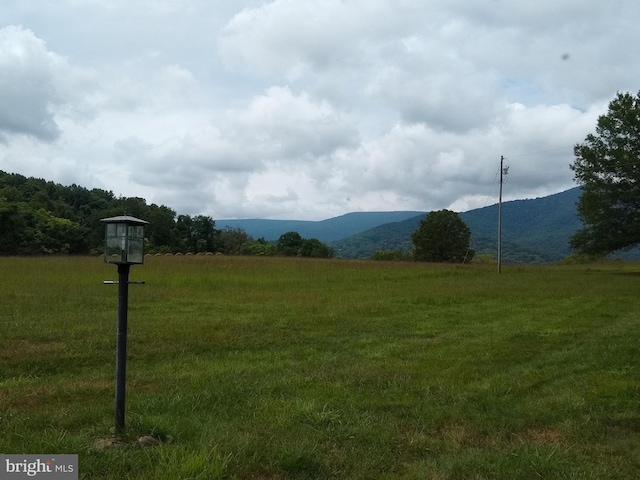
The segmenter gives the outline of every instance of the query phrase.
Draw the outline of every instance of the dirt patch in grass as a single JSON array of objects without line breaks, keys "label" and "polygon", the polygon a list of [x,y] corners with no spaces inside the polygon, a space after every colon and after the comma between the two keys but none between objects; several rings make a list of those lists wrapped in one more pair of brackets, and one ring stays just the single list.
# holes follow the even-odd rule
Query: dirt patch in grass
[{"label": "dirt patch in grass", "polygon": [[402,450],[417,453],[423,453],[431,450],[452,449],[457,450],[469,448],[479,448],[496,447],[498,441],[492,437],[483,436],[471,426],[457,423],[453,423],[442,427],[436,430],[408,430],[401,434],[399,446]]},{"label": "dirt patch in grass", "polygon": [[[451,423],[440,428],[436,431],[431,432],[425,431],[408,431],[403,434],[401,444],[408,449],[431,449],[439,445],[458,450],[467,448],[496,449],[508,448],[512,442],[507,435],[498,432],[494,435],[483,433],[479,431],[472,426],[461,423]],[[540,446],[546,445],[561,444],[565,442],[565,436],[560,430],[550,428],[531,428],[513,436],[517,442],[534,444]]]},{"label": "dirt patch in grass", "polygon": [[253,473],[249,478],[253,480],[285,480],[290,477],[287,477],[280,474],[273,474],[257,472],[258,473]]},{"label": "dirt patch in grass", "polygon": [[67,347],[66,343],[54,341],[41,341],[26,339],[13,342],[10,347],[3,348],[0,352],[0,360],[5,361],[16,360],[26,358],[41,357],[52,354],[63,352]]},{"label": "dirt patch in grass", "polygon": [[40,384],[21,388],[16,388],[9,391],[0,391],[0,409],[19,409],[23,411],[38,409],[47,404],[48,400],[52,396],[55,389],[51,384]]},{"label": "dirt patch in grass", "polygon": [[556,429],[550,428],[533,428],[525,431],[520,437],[523,441],[539,445],[559,444],[564,442],[565,438],[563,433]]},{"label": "dirt patch in grass", "polygon": [[23,411],[39,409],[46,405],[67,403],[69,397],[77,397],[89,395],[93,395],[98,392],[103,393],[108,390],[113,390],[113,380],[101,379],[93,380],[76,380],[58,383],[54,384],[43,381],[35,380],[37,383],[14,388],[10,390],[0,390],[0,409],[5,409],[18,408]]},{"label": "dirt patch in grass", "polygon": [[[508,437],[503,434],[489,435],[481,433],[471,427],[460,424],[453,424],[442,431],[443,438],[447,441],[447,443],[455,448],[485,448],[496,449],[507,448],[510,443]],[[560,431],[553,428],[548,427],[544,428],[531,428],[524,431],[523,433],[515,435],[519,442],[532,444],[540,446],[558,444],[563,443],[565,439],[564,434]]]},{"label": "dirt patch in grass", "polygon": [[453,424],[443,431],[444,437],[450,445],[451,445],[455,448],[460,448],[474,446],[478,441],[474,432],[472,431],[466,426],[458,424]]},{"label": "dirt patch in grass", "polygon": [[101,378],[103,379],[96,379],[88,380],[84,379],[80,380],[75,380],[66,383],[64,388],[73,391],[99,390],[112,389],[114,384],[114,379]]},{"label": "dirt patch in grass", "polygon": [[163,445],[172,444],[174,441],[173,437],[169,436],[159,437],[161,436],[145,434],[137,437],[128,438],[117,436],[112,436],[105,438],[97,439],[94,444],[94,448],[98,451],[103,451],[118,448],[125,449],[148,448],[158,447]]}]

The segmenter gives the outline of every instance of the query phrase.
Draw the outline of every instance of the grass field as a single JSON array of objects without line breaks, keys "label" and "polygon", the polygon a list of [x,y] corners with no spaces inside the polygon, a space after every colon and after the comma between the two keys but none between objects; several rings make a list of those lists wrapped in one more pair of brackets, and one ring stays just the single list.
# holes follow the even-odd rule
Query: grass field
[{"label": "grass field", "polygon": [[[640,265],[612,264],[593,266],[504,267],[500,276],[494,266],[470,267],[357,261],[185,256],[148,258],[145,265],[132,268],[131,280],[148,283],[130,286],[126,434],[121,445],[106,450],[95,443],[109,437],[113,423],[117,288],[101,282],[117,279],[116,269],[95,258],[0,258],[0,453],[78,453],[81,478],[92,479],[536,479],[640,479],[640,308]],[[167,442],[151,448],[136,448],[136,439],[147,433]]]}]

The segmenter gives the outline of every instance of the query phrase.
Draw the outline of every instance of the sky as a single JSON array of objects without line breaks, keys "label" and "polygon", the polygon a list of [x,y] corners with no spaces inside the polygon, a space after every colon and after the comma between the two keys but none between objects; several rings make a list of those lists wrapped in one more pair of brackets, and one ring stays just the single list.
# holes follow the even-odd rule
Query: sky
[{"label": "sky", "polygon": [[618,91],[636,94],[640,88],[640,3],[636,0],[518,0],[44,0],[40,1],[4,0],[0,6],[0,170],[69,185],[108,190],[119,196],[144,198],[148,204],[167,205],[179,214],[208,215],[215,219],[248,218],[320,220],[358,211],[427,211],[449,209],[460,212],[498,202],[501,155],[508,170],[503,186],[503,200],[541,197],[573,188],[573,146],[585,139]]}]

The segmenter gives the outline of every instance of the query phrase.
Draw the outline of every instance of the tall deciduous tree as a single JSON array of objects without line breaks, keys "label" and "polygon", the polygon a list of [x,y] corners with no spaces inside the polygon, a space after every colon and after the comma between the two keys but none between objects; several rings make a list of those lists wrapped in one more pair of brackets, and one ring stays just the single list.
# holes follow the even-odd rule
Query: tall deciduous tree
[{"label": "tall deciduous tree", "polygon": [[303,244],[304,239],[302,237],[299,233],[294,231],[290,231],[285,233],[280,236],[276,244],[278,254],[286,256],[295,256],[299,254],[299,251]]},{"label": "tall deciduous tree", "polygon": [[244,245],[251,241],[251,237],[243,230],[239,228],[226,227],[218,232],[219,241],[222,254],[235,255],[242,253],[243,251]]},{"label": "tall deciduous tree", "polygon": [[414,246],[414,259],[418,261],[460,263],[471,260],[474,252],[470,247],[471,231],[457,213],[446,209],[429,213],[421,222],[419,227],[411,235]]},{"label": "tall deciduous tree", "polygon": [[313,238],[309,239],[304,239],[302,244],[299,250],[299,255],[303,257],[324,258],[330,258],[332,255],[331,249],[327,245],[323,243],[320,240]]},{"label": "tall deciduous tree", "polygon": [[571,167],[575,174],[575,179],[583,188],[583,193],[578,203],[578,213],[586,226],[570,238],[570,245],[582,253],[601,255],[632,247],[640,242],[640,92],[635,97],[628,93],[618,93],[614,100],[610,102],[607,113],[598,118],[595,134],[588,134],[584,142],[573,147],[576,158]]}]

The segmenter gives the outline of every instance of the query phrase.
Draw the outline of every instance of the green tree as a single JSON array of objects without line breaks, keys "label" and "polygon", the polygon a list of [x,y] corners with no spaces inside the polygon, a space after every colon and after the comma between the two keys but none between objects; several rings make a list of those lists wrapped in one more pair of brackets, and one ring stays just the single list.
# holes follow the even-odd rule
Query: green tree
[{"label": "green tree", "polygon": [[87,229],[68,219],[55,217],[49,212],[44,209],[40,209],[33,214],[36,220],[36,233],[35,237],[38,242],[37,246],[41,253],[53,253],[78,254],[86,252],[88,248],[86,241]]},{"label": "green tree", "polygon": [[193,224],[195,233],[199,241],[197,244],[196,252],[215,252],[218,248],[218,230],[215,229],[215,221],[209,216],[199,215],[194,217],[193,218]]},{"label": "green tree", "polygon": [[457,213],[446,209],[429,213],[421,222],[419,227],[411,235],[414,246],[414,257],[416,261],[461,263],[472,259],[474,253],[470,246],[471,231]]},{"label": "green tree", "polygon": [[211,217],[202,215],[192,217],[188,215],[178,215],[176,222],[176,229],[177,233],[180,238],[180,250],[184,252],[212,252],[217,250],[217,231],[215,228],[215,223]]},{"label": "green tree", "polygon": [[314,238],[309,239],[304,239],[301,246],[298,251],[299,255],[303,257],[324,258],[328,258],[332,257],[332,252],[330,248],[319,240]]},{"label": "green tree", "polygon": [[220,247],[221,252],[228,255],[235,255],[240,254],[243,250],[244,245],[248,243],[251,239],[249,235],[242,229],[227,226],[218,232]]},{"label": "green tree", "polygon": [[149,208],[149,210],[143,219],[149,222],[145,229],[145,235],[148,239],[150,243],[150,251],[156,250],[159,251],[170,252],[173,248],[177,249],[179,245],[178,234],[175,225],[176,212],[165,206],[159,206],[153,203]]},{"label": "green tree", "polygon": [[277,248],[275,244],[268,241],[262,237],[254,241],[250,240],[243,244],[240,253],[244,255],[269,256],[275,256],[277,253]]},{"label": "green tree", "polygon": [[571,168],[574,172],[576,181],[583,187],[583,193],[577,205],[579,215],[586,226],[570,238],[570,245],[579,252],[593,255],[608,254],[617,250],[631,248],[640,242],[640,92],[635,97],[628,93],[618,93],[616,97],[610,102],[607,113],[598,118],[595,134],[588,134],[584,142],[574,147],[575,160]]},{"label": "green tree", "polygon": [[25,253],[21,249],[26,233],[26,222],[24,216],[18,207],[17,203],[8,200],[2,196],[2,192],[0,192],[0,254],[5,255],[12,255],[21,253]]},{"label": "green tree", "polygon": [[278,255],[291,256],[297,256],[302,246],[304,241],[302,237],[299,233],[294,231],[290,231],[285,233],[280,236],[276,244],[277,250]]}]

